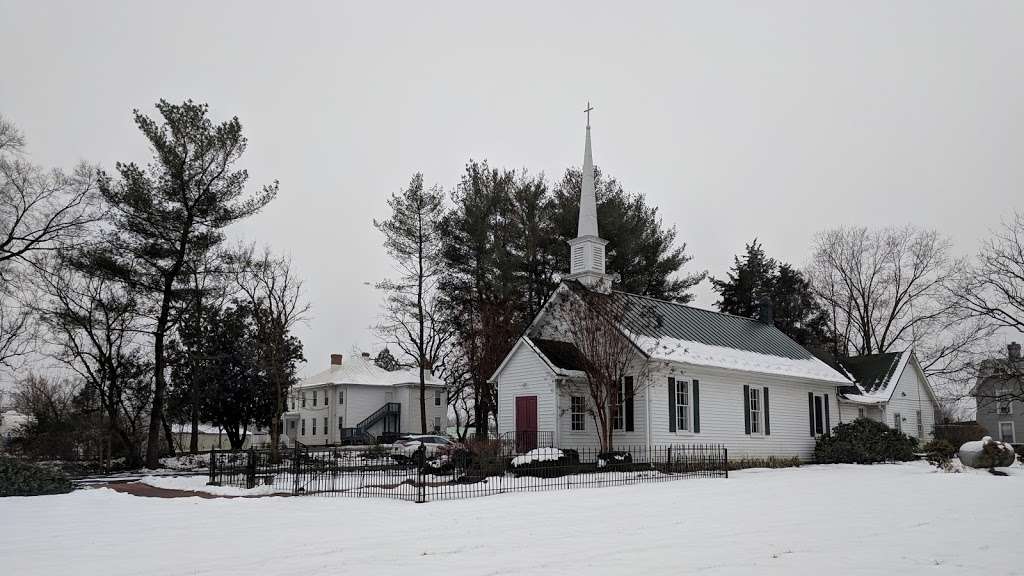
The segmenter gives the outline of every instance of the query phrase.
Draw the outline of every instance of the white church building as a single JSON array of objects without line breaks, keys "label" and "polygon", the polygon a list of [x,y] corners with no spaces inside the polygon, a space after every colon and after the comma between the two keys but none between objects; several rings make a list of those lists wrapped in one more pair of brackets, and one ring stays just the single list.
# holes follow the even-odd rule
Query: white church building
[{"label": "white church building", "polygon": [[816,439],[840,422],[839,388],[852,385],[848,377],[814,356],[772,325],[769,308],[760,321],[612,290],[612,278],[605,273],[606,241],[599,236],[590,131],[588,120],[577,238],[570,241],[571,270],[490,379],[498,391],[498,433],[516,432],[516,437],[527,439],[516,448],[521,451],[545,444],[564,447],[600,447],[599,439],[576,349],[566,331],[553,317],[551,302],[584,291],[599,291],[622,301],[655,310],[657,323],[639,323],[623,331],[642,351],[646,364],[641,382],[630,376],[624,377],[623,405],[613,420],[613,444],[617,447],[702,443],[726,445],[730,459],[776,457],[812,458]]}]

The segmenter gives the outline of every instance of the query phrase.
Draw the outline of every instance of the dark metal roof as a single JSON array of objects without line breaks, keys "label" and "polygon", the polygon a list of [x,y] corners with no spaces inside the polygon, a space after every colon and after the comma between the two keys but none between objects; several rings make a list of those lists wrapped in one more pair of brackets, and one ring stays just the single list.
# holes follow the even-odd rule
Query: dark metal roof
[{"label": "dark metal roof", "polygon": [[865,393],[870,394],[886,389],[892,378],[899,364],[902,352],[891,352],[845,358],[841,360],[843,366],[855,379]]},{"label": "dark metal roof", "polygon": [[[612,295],[624,309],[625,322],[629,330],[639,334],[655,338],[670,338],[799,360],[815,358],[811,353],[773,326],[748,318],[703,309],[681,304],[623,292],[613,291]],[[565,282],[574,290],[585,289],[578,282]]]},{"label": "dark metal roof", "polygon": [[584,370],[580,361],[581,356],[576,346],[571,343],[545,339],[531,338],[530,340],[541,352],[547,359],[557,367],[566,370]]}]

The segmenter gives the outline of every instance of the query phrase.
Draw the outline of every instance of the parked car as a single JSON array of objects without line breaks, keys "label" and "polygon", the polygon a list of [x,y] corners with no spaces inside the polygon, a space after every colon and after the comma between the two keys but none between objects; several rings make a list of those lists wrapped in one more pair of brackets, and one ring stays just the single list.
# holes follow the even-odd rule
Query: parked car
[{"label": "parked car", "polygon": [[[429,459],[441,455],[447,454],[457,445],[445,437],[437,435],[412,435],[398,439],[393,445],[391,456],[398,462],[414,461],[418,464],[423,464],[421,460]],[[422,457],[418,451],[422,445],[423,449]]]}]

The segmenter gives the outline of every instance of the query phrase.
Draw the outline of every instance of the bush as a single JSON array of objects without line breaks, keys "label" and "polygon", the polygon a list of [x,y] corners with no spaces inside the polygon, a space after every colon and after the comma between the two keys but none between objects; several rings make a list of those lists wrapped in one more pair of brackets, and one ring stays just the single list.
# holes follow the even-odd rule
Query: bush
[{"label": "bush", "polygon": [[872,463],[906,461],[914,460],[917,440],[893,429],[882,423],[865,418],[859,418],[851,422],[837,425],[832,434],[820,437],[817,441],[815,449],[815,461],[821,463],[847,463],[868,464]]},{"label": "bush", "polygon": [[73,487],[69,480],[61,472],[42,466],[6,457],[0,457],[0,497],[9,496],[26,496],[68,493],[72,491]]},{"label": "bush", "polygon": [[958,447],[948,440],[936,438],[930,441],[923,446],[923,451],[930,456],[932,455],[943,456],[948,459],[954,457],[957,453]]},{"label": "bush", "polygon": [[958,423],[936,424],[934,428],[934,438],[948,441],[952,446],[957,447],[962,446],[965,442],[981,440],[988,432],[976,422],[956,422]]},{"label": "bush", "polygon": [[798,457],[784,458],[772,456],[766,458],[746,458],[738,460],[732,460],[728,462],[728,470],[738,470],[756,468],[766,468],[775,469],[780,468],[799,467],[802,462]]}]

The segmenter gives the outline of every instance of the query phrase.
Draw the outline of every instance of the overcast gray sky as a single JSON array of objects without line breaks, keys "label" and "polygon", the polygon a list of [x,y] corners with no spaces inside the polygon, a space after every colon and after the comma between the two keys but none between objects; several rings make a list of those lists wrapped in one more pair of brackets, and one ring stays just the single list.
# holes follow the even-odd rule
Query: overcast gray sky
[{"label": "overcast gray sky", "polygon": [[[111,169],[117,160],[147,161],[149,153],[130,116],[134,107],[152,113],[156,99],[208,101],[214,118],[240,117],[251,145],[244,161],[254,187],[279,178],[281,195],[264,213],[235,228],[231,235],[267,244],[292,256],[306,283],[313,319],[301,329],[310,373],[325,367],[329,353],[377,346],[370,327],[378,311],[379,295],[367,286],[392,272],[370,220],[386,216],[385,198],[422,170],[427,181],[452,189],[469,157],[558,177],[566,167],[582,163],[585,103],[592,100],[594,162],[655,204],[694,257],[691,268],[722,276],[743,244],[757,235],[770,254],[799,265],[807,260],[814,231],[839,224],[915,224],[949,233],[959,252],[970,253],[1010,206],[1022,205],[1024,2],[814,2],[684,3],[565,2],[441,3],[73,2],[0,0],[0,112],[23,128],[36,162],[66,168],[83,159]],[[696,304],[710,308],[716,299],[705,283]]]}]

